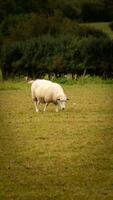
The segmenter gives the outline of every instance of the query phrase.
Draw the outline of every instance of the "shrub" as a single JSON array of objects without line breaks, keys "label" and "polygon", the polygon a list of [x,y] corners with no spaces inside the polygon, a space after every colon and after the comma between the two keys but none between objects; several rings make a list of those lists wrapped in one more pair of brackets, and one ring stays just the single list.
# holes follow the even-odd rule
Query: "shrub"
[{"label": "shrub", "polygon": [[50,78],[51,74],[55,74],[57,78],[65,75],[69,73],[74,78],[76,73],[79,76],[88,74],[93,75],[97,75],[105,77],[112,77],[113,73],[113,41],[108,38],[102,37],[97,38],[95,37],[74,37],[61,35],[59,36],[53,37],[49,35],[44,36],[20,42],[16,42],[11,44],[4,45],[1,52],[1,67],[3,78],[25,75],[27,75],[36,78],[43,78],[47,73]]}]

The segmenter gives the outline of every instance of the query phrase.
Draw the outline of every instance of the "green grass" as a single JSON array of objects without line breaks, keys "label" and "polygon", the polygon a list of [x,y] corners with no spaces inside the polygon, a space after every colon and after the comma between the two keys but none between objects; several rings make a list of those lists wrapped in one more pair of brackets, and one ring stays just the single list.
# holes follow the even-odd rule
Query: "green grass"
[{"label": "green grass", "polygon": [[85,75],[87,76],[80,76],[79,78],[75,79],[72,80],[71,76],[69,75],[68,74],[66,79],[65,77],[63,78],[54,79],[54,81],[60,84],[71,85],[77,84],[81,85],[90,84],[113,84],[113,79],[108,79],[106,80],[101,77],[95,76]]},{"label": "green grass", "polygon": [[109,35],[112,40],[113,38],[113,32],[110,28],[109,26],[109,22],[95,22],[93,23],[85,23],[82,25],[87,25],[87,26],[95,28],[100,30],[104,32]]},{"label": "green grass", "polygon": [[98,84],[87,84],[83,85],[79,84],[69,85],[63,85],[65,91],[70,99],[67,105],[67,109],[63,112],[56,113],[53,105],[48,106],[48,111],[45,113],[42,112],[36,113],[31,99],[30,90],[30,86],[23,82],[13,82],[1,82],[0,85],[1,90],[0,91],[0,200],[81,200],[113,200],[113,84],[106,84],[102,83]]}]

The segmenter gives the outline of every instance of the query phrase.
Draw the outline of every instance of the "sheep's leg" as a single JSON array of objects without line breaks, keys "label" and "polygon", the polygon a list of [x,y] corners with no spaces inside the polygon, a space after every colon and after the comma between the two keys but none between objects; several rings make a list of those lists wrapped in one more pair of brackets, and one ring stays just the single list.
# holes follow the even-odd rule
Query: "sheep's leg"
[{"label": "sheep's leg", "polygon": [[43,111],[45,112],[48,105],[48,103],[46,103]]},{"label": "sheep's leg", "polygon": [[40,112],[39,111],[38,105],[40,104],[39,100],[36,100],[34,101],[36,112]]}]

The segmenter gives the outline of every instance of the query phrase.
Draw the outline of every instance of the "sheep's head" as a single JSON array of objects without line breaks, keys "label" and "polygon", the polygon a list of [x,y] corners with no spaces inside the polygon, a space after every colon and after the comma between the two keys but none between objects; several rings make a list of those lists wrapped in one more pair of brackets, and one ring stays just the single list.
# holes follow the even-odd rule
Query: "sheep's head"
[{"label": "sheep's head", "polygon": [[57,102],[61,110],[64,110],[65,109],[67,100],[70,100],[65,96],[61,96],[57,98]]}]

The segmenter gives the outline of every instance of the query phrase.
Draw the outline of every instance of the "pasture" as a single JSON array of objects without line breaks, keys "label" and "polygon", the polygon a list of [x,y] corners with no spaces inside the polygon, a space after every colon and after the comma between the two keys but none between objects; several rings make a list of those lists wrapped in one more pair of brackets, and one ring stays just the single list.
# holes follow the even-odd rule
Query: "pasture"
[{"label": "pasture", "polygon": [[113,200],[113,84],[98,83],[84,84],[63,85],[65,91],[70,99],[64,112],[55,113],[55,105],[49,105],[46,113],[41,112],[36,113],[31,98],[30,89],[30,85],[24,82],[7,81],[5,82],[0,82],[0,199],[3,200],[87,200]]},{"label": "pasture", "polygon": [[107,22],[95,22],[91,23],[83,23],[83,25],[86,25],[90,27],[94,28],[98,30],[98,29],[104,32],[112,39],[113,39],[113,31],[110,29],[109,24],[111,23]]}]

